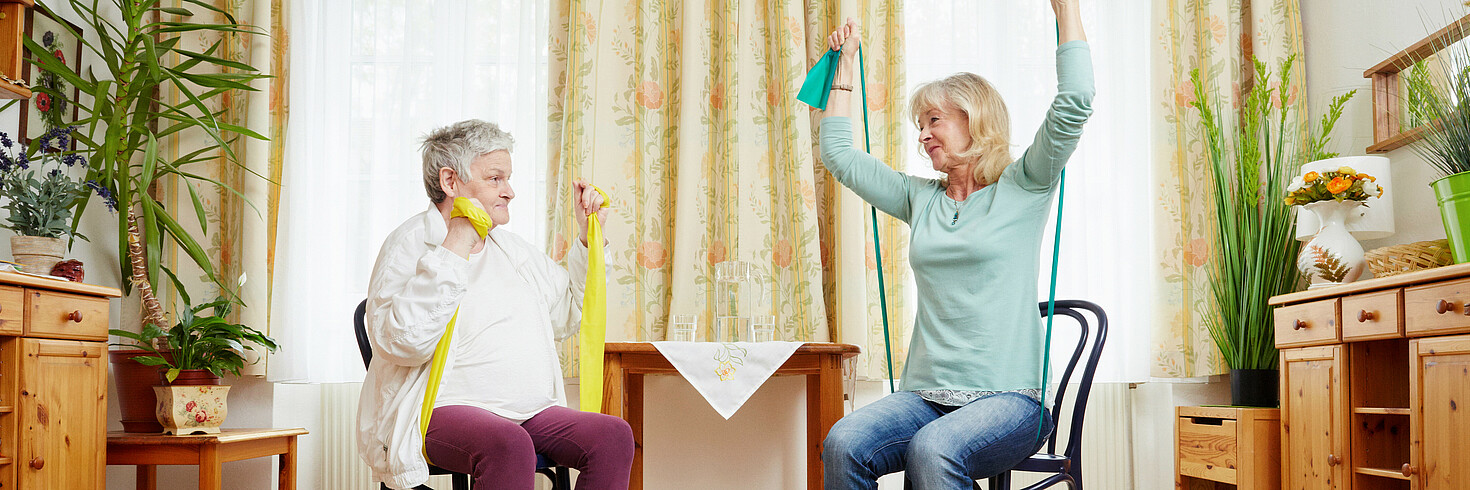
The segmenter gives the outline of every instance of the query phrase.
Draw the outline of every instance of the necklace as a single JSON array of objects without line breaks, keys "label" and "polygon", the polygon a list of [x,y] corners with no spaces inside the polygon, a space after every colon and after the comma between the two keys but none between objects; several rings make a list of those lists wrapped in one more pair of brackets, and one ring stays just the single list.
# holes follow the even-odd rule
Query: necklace
[{"label": "necklace", "polygon": [[960,202],[951,198],[950,199],[955,205],[955,210],[954,214],[952,218],[951,225],[956,225],[959,217],[960,209]]}]

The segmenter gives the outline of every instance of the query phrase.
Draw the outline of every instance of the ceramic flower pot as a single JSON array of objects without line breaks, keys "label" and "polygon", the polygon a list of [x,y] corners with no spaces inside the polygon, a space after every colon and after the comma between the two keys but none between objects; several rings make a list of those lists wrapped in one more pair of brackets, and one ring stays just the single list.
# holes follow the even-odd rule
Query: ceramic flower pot
[{"label": "ceramic flower pot", "polygon": [[230,386],[226,385],[209,386],[205,385],[189,386],[170,385],[153,387],[157,398],[156,415],[163,428],[164,434],[187,435],[200,433],[217,434],[227,414],[226,398]]},{"label": "ceramic flower pot", "polygon": [[1315,201],[1302,208],[1317,215],[1321,227],[1300,252],[1297,263],[1299,269],[1310,282],[1309,290],[1349,283],[1360,278],[1366,266],[1363,248],[1345,227],[1346,220],[1363,202],[1350,200],[1338,201]]},{"label": "ceramic flower pot", "polygon": [[66,242],[60,238],[21,236],[17,235],[10,238],[12,254],[14,261],[22,266],[24,271],[39,274],[49,274],[56,263],[62,260],[66,249]]},{"label": "ceramic flower pot", "polygon": [[116,389],[123,431],[133,433],[157,433],[163,430],[155,414],[157,402],[153,387],[163,381],[164,370],[157,366],[147,366],[137,362],[133,358],[152,354],[140,349],[109,350],[114,385]]}]

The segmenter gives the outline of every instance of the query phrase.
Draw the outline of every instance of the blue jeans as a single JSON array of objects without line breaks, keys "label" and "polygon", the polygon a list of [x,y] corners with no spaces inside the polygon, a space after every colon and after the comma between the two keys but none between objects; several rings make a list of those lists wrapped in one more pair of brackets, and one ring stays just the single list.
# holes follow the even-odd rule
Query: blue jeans
[{"label": "blue jeans", "polygon": [[975,480],[986,478],[1010,469],[1040,449],[1053,427],[1049,415],[1035,399],[1016,393],[1003,393],[980,398],[958,409],[928,402],[912,392],[897,392],[857,410],[837,422],[823,441],[824,489],[876,489],[877,477],[903,470],[916,490],[945,489],[970,490]]}]

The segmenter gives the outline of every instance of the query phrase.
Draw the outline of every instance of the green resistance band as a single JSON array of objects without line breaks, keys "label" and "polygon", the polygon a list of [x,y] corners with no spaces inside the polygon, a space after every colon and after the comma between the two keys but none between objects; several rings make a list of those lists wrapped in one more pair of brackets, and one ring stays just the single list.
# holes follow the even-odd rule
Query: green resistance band
[{"label": "green resistance band", "polygon": [[[459,310],[458,305],[437,345],[431,359],[429,377],[421,409],[419,429],[423,438],[427,432],[442,378]],[[464,197],[455,197],[450,218],[461,217],[468,218],[478,234],[482,237],[486,237],[490,229],[494,227],[494,223],[486,212]],[[425,446],[423,450],[426,462],[428,458]]]},{"label": "green resistance band", "polygon": [[[833,81],[840,59],[840,50],[829,50],[811,69],[798,95],[798,100],[820,110],[825,110]],[[895,392],[894,375],[886,300],[886,291],[884,278],[876,208],[870,205],[870,212],[873,234],[875,258],[880,295],[881,316],[883,325],[884,340],[890,393]],[[868,131],[868,111],[865,76],[862,50],[859,46],[858,55],[859,75],[862,94],[865,151],[871,154],[871,143]]]}]

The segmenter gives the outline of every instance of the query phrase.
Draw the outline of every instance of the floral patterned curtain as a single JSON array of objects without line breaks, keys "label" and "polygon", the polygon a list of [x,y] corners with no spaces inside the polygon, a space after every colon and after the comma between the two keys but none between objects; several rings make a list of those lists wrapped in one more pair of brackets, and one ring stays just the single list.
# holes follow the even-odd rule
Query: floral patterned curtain
[{"label": "floral patterned curtain", "polygon": [[[1275,72],[1287,57],[1298,55],[1288,86],[1277,90],[1286,98],[1275,97],[1272,104],[1296,106],[1287,128],[1305,142],[1304,73],[1302,36],[1299,0],[1167,0],[1154,3],[1158,43],[1154,49],[1153,69],[1155,137],[1154,171],[1158,202],[1154,215],[1154,237],[1158,255],[1156,312],[1154,322],[1151,375],[1155,377],[1189,377],[1219,374],[1229,371],[1203,324],[1209,301],[1207,264],[1216,257],[1209,236],[1213,215],[1207,187],[1208,156],[1198,111],[1189,106],[1195,99],[1189,71],[1199,68],[1207,92],[1217,94],[1222,108],[1239,109],[1241,93],[1248,90],[1254,71],[1251,64],[1253,55]],[[1233,131],[1232,110],[1223,110],[1225,132]]]},{"label": "floral patterned curtain", "polygon": [[[845,16],[857,17],[868,29],[867,61],[874,153],[900,166],[902,110],[890,101],[902,99],[901,0],[860,1],[855,12],[840,10],[838,1],[743,0],[685,3],[558,0],[554,3],[550,45],[549,214],[548,253],[561,261],[578,233],[567,192],[573,178],[587,178],[609,193],[615,210],[608,226],[609,340],[665,340],[670,315],[696,314],[701,337],[709,338],[715,323],[714,263],[745,261],[769,279],[750,311],[776,315],[777,340],[849,342],[862,346],[865,360],[883,352],[870,229],[860,200],[836,184],[815,159],[818,114],[794,99],[810,65],[823,53],[825,36]],[[908,317],[904,310],[906,228],[885,217],[881,223],[893,340],[906,342]],[[562,364],[575,373],[574,342],[565,343]],[[860,364],[862,375],[881,377],[880,362]],[[902,360],[901,342],[893,355]]]},{"label": "floral patterned curtain", "polygon": [[[246,305],[232,313],[239,322],[269,333],[269,304],[279,199],[287,110],[289,36],[286,30],[289,0],[214,0],[211,4],[231,14],[238,23],[255,25],[264,35],[229,34],[223,37],[217,56],[245,63],[275,77],[256,83],[257,92],[232,91],[212,100],[215,110],[222,111],[221,122],[249,128],[271,140],[263,141],[242,137],[235,139],[232,149],[239,158],[239,166],[218,155],[216,164],[196,165],[197,169],[240,192],[249,203],[228,190],[213,186],[195,188],[205,206],[208,228],[202,235],[196,219],[178,219],[199,241],[213,261],[218,277],[234,286],[243,275],[247,280],[237,291]],[[195,302],[207,301],[217,293],[191,260],[171,252],[166,264],[177,273]],[[160,139],[160,151],[175,159],[206,143],[201,136],[182,133]],[[173,209],[192,210],[192,197],[180,179],[172,179],[159,189],[162,202],[174,202]],[[213,22],[227,23],[225,16],[178,0],[169,1],[173,7],[187,7],[198,16],[214,16]],[[217,34],[195,35],[185,37],[202,51],[220,39]],[[244,373],[263,376],[267,363],[261,362],[248,365]],[[181,102],[184,96],[172,87],[160,95],[173,103]],[[166,307],[173,309],[180,304],[176,293],[171,288]]]}]

